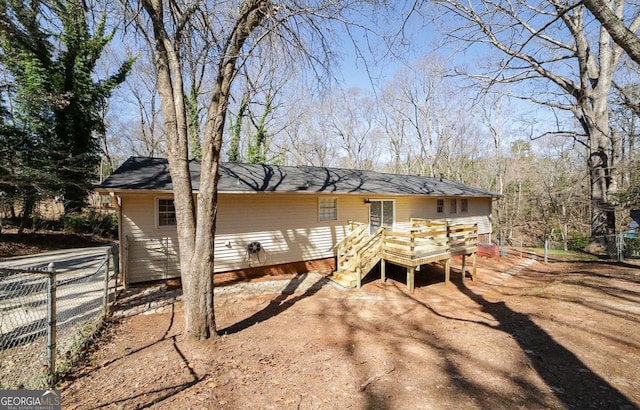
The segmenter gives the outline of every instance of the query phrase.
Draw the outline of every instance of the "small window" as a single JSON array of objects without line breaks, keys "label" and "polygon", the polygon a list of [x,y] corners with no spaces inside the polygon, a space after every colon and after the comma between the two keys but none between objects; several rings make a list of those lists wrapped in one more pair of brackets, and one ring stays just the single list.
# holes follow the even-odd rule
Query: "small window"
[{"label": "small window", "polygon": [[461,213],[468,213],[468,199],[461,199]]},{"label": "small window", "polygon": [[438,199],[437,202],[437,213],[444,213],[444,200],[442,199]]},{"label": "small window", "polygon": [[173,199],[158,199],[158,227],[176,226],[176,217],[174,203]]},{"label": "small window", "polygon": [[337,198],[320,198],[319,201],[319,207],[318,211],[319,215],[318,219],[321,221],[337,220]]},{"label": "small window", "polygon": [[456,214],[457,212],[457,200],[455,199],[451,199],[450,202],[450,214]]}]

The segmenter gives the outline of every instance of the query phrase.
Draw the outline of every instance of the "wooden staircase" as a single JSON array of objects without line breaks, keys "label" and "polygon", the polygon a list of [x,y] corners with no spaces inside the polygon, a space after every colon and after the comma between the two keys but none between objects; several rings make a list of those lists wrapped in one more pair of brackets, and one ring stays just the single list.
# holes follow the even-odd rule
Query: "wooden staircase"
[{"label": "wooden staircase", "polygon": [[333,281],[345,287],[356,287],[360,288],[362,279],[376,266],[381,259],[384,229],[380,228],[373,234],[369,236],[368,226],[363,224],[354,224],[355,228],[337,245],[337,269],[329,278]]},{"label": "wooden staircase", "polygon": [[415,272],[422,265],[436,262],[443,265],[445,272],[445,284],[449,284],[450,274],[450,261],[453,256],[462,256],[462,271],[464,280],[467,255],[472,257],[471,278],[476,281],[477,224],[450,224],[444,221],[433,221],[415,218],[411,218],[411,228],[409,232],[394,232],[380,228],[369,236],[368,225],[353,222],[349,224],[350,233],[336,245],[337,251],[337,270],[328,278],[345,287],[361,287],[362,279],[381,261],[381,278],[385,280],[385,261],[407,268],[407,286],[413,293]]}]

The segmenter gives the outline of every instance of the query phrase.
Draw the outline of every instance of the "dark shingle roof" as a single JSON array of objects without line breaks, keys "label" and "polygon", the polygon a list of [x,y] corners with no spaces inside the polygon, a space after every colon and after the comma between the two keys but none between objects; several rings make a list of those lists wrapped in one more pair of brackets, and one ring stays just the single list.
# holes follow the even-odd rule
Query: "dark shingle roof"
[{"label": "dark shingle roof", "polygon": [[[459,196],[498,197],[498,194],[444,179],[407,175],[400,175],[360,170],[305,166],[285,166],[231,163],[220,163],[219,192],[231,193],[254,192],[300,192],[323,193],[350,193],[404,195]],[[161,158],[131,157],[96,188],[100,191],[144,190],[161,191],[173,191],[167,159]],[[190,164],[193,188],[198,191],[200,174],[200,163],[192,160]]]}]

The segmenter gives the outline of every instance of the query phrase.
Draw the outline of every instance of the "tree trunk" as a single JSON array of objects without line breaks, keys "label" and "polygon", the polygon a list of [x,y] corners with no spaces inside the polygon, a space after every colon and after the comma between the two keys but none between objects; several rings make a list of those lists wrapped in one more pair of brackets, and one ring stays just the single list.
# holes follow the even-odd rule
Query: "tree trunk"
[{"label": "tree trunk", "polygon": [[601,145],[596,147],[592,147],[588,162],[588,166],[590,174],[592,211],[591,212],[591,240],[600,243],[606,243],[607,237],[615,234],[615,211],[608,198],[608,189],[609,185],[608,181],[610,178],[609,157]]},{"label": "tree trunk", "polygon": [[183,14],[170,16],[168,25],[180,20],[176,34],[166,30],[163,12],[178,13],[177,8],[171,7],[164,9],[162,0],[142,0],[142,4],[152,23],[155,44],[156,68],[158,78],[156,87],[160,97],[167,141],[167,154],[173,186],[185,311],[185,338],[200,340],[215,336],[216,330],[213,300],[214,244],[217,208],[217,186],[219,178],[219,160],[232,82],[237,71],[237,63],[242,53],[245,42],[270,13],[271,2],[260,0],[243,0],[226,38],[218,38],[218,33],[209,33],[221,49],[217,69],[216,81],[207,113],[203,136],[200,180],[196,208],[189,169],[188,113],[183,82],[183,63],[180,59],[179,45],[171,41],[181,36],[179,31],[188,27],[189,20],[197,10],[197,3],[185,10]]},{"label": "tree trunk", "polygon": [[616,147],[609,123],[609,95],[611,88],[613,72],[620,56],[620,49],[610,47],[610,35],[605,29],[601,27],[599,42],[599,65],[597,73],[592,69],[590,63],[588,72],[592,82],[595,78],[595,86],[587,92],[588,98],[582,104],[584,115],[582,123],[589,138],[589,155],[587,163],[589,172],[591,188],[591,235],[592,241],[600,243],[607,243],[607,238],[615,233],[615,210],[611,202],[610,195],[616,187],[613,163],[613,159],[617,154]]},{"label": "tree trunk", "polygon": [[165,132],[167,136],[167,155],[173,188],[177,225],[181,275],[185,298],[185,303],[187,322],[195,294],[198,295],[199,279],[193,265],[196,230],[193,192],[189,167],[188,150],[187,117],[181,65],[177,51],[172,43],[164,25],[163,7],[162,0],[143,0],[142,4],[149,15],[153,26],[155,45],[155,61],[157,76],[156,87],[159,93],[164,121]]},{"label": "tree trunk", "polygon": [[36,198],[37,196],[35,190],[31,189],[23,196],[22,213],[20,219],[20,223],[17,234],[18,238],[21,237],[25,229],[29,227],[32,222],[32,216],[36,203]]},{"label": "tree trunk", "polygon": [[246,0],[241,7],[237,25],[228,40],[228,49],[224,59],[219,64],[216,82],[207,112],[202,149],[201,174],[197,205],[197,224],[195,234],[195,246],[193,257],[189,263],[190,280],[184,289],[188,302],[186,306],[186,338],[203,339],[214,335],[216,330],[213,300],[214,242],[216,225],[219,171],[219,162],[232,82],[238,69],[236,65],[245,41],[267,14],[267,10],[263,10],[267,3],[255,0]]},{"label": "tree trunk", "polygon": [[[214,246],[217,207],[217,186],[219,177],[218,170],[224,127],[229,100],[231,84],[236,72],[236,64],[245,41],[266,15],[266,10],[259,10],[267,4],[255,0],[244,2],[240,9],[237,23],[226,44],[228,49],[218,67],[217,80],[207,112],[202,149],[201,174],[197,205],[197,218],[193,218],[194,205],[188,166],[187,117],[177,54],[169,62],[173,77],[166,76],[161,84],[170,84],[172,78],[179,81],[179,88],[175,83],[172,89],[174,93],[172,101],[180,101],[175,105],[178,115],[174,120],[178,120],[177,138],[170,140],[168,146],[171,173],[174,190],[180,249],[181,267],[185,300],[185,337],[189,339],[205,339],[215,335],[216,329],[213,299]],[[167,102],[169,95],[166,95],[162,100]]]}]

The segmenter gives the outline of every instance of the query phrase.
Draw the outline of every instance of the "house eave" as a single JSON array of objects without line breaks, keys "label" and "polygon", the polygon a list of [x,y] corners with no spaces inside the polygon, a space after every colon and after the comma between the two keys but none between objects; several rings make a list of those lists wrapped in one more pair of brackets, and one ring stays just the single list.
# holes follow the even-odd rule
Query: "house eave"
[{"label": "house eave", "polygon": [[[398,198],[417,197],[448,198],[493,198],[498,199],[502,197],[498,195],[451,194],[423,193],[399,193],[355,191],[351,192],[321,191],[240,191],[242,190],[234,191],[224,190],[217,193],[224,195],[301,195],[324,196],[349,196],[372,197],[394,197]],[[122,195],[143,194],[172,195],[174,190],[141,189],[137,188],[96,188],[94,191],[100,195]],[[199,190],[193,190],[193,194],[197,195]]]}]

